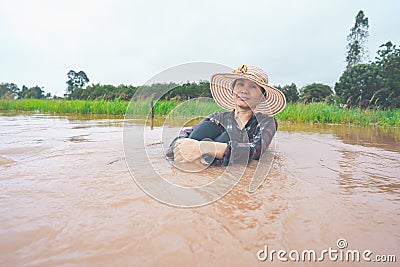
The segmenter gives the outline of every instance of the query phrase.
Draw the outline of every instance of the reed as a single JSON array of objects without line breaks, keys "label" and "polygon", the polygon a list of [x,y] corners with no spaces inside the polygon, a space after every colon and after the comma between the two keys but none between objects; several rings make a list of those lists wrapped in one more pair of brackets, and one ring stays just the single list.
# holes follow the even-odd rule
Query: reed
[{"label": "reed", "polygon": [[[341,108],[335,105],[331,105],[324,103],[312,103],[308,104],[298,103],[293,104],[289,103],[283,111],[276,116],[278,120],[283,121],[301,122],[305,123],[340,124],[347,124],[367,126],[393,126],[400,127],[400,109],[386,110],[362,110],[358,108],[350,109]],[[118,100],[110,101],[100,100],[96,101],[72,100],[54,100],[32,99],[22,99],[18,100],[0,100],[0,110],[15,111],[31,111],[43,113],[62,113],[85,114],[96,114],[119,115],[129,114],[134,115],[148,115],[150,108],[150,101],[137,101],[129,102]],[[162,116],[204,116],[214,112],[223,110],[212,101],[206,101],[194,100],[185,102],[167,101],[157,101],[154,107],[155,115]]]}]

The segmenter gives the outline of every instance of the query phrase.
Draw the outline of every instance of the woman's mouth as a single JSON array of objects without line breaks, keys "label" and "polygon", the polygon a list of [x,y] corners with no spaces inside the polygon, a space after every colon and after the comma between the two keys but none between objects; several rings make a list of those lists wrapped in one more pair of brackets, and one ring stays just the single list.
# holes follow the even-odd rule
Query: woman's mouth
[{"label": "woman's mouth", "polygon": [[239,99],[243,101],[248,102],[250,98],[245,96],[242,96],[238,95]]}]

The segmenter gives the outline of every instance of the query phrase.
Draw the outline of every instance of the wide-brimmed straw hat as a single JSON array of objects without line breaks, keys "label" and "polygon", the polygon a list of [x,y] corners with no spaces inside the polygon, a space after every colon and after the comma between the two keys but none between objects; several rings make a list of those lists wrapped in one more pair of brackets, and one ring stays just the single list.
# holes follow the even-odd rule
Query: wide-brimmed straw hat
[{"label": "wide-brimmed straw hat", "polygon": [[285,95],[279,90],[273,87],[268,84],[268,77],[267,73],[258,67],[242,65],[237,69],[232,71],[232,73],[216,73],[211,77],[210,86],[212,95],[217,104],[224,109],[229,110],[235,110],[235,103],[233,97],[233,84],[236,79],[249,79],[265,89],[265,96],[255,108],[252,112],[261,112],[270,116],[274,116],[284,109],[286,102]]}]

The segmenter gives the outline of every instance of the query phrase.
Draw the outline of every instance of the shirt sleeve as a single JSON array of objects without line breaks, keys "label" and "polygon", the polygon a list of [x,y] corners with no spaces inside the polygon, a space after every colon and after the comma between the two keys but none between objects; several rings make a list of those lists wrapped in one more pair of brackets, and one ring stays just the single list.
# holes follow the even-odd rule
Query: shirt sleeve
[{"label": "shirt sleeve", "polygon": [[258,124],[255,132],[253,137],[249,141],[251,142],[241,142],[234,140],[229,141],[226,149],[223,156],[223,164],[228,166],[229,162],[236,163],[245,163],[252,159],[258,160],[261,156],[268,148],[275,134],[277,129],[277,125],[275,119],[271,117]]}]

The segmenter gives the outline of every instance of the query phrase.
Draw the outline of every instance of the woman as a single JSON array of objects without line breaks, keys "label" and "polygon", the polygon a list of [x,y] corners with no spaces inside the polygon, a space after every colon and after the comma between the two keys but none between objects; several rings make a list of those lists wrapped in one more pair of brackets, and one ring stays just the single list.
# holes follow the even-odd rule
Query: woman
[{"label": "woman", "polygon": [[277,129],[277,121],[272,117],[285,108],[286,100],[284,94],[268,84],[268,76],[261,68],[243,65],[231,73],[219,73],[211,76],[210,87],[212,95],[217,104],[229,112],[214,113],[205,118],[197,125],[192,128],[181,131],[180,135],[172,142],[167,153],[167,157],[177,162],[193,162],[200,159],[203,163],[226,166],[230,163],[246,163],[252,159],[258,160],[268,147]]}]

